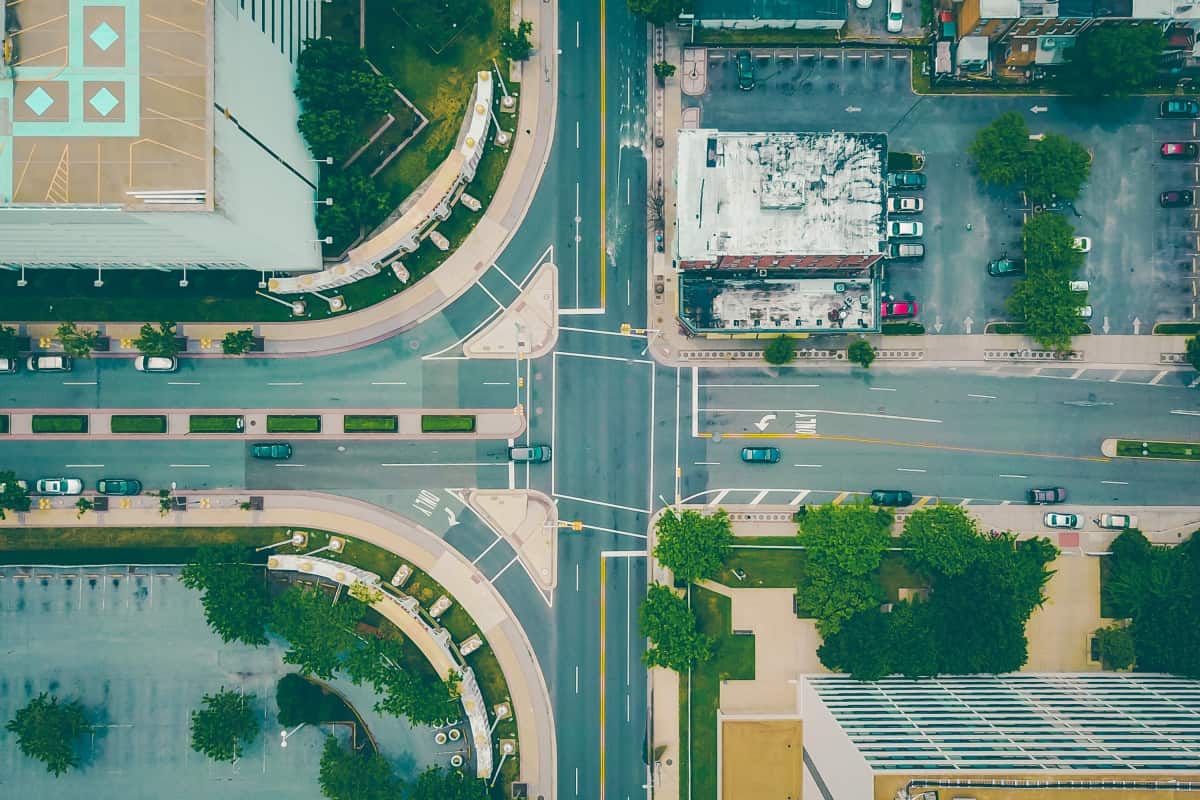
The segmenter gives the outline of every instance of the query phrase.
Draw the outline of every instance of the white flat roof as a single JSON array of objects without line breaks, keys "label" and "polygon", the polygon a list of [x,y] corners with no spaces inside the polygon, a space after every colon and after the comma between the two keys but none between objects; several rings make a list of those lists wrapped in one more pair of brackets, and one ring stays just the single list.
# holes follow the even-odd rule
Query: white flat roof
[{"label": "white flat roof", "polygon": [[722,133],[712,129],[679,130],[677,173],[677,254],[680,260],[705,260],[727,255],[842,255],[878,253],[884,238],[884,163],[887,139],[881,134],[821,133]]}]

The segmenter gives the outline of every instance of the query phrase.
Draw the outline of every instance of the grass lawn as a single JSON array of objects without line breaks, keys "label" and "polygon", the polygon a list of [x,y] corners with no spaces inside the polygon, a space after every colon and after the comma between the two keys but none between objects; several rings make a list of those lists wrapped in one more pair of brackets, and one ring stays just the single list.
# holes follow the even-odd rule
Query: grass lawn
[{"label": "grass lawn", "polygon": [[321,429],[321,417],[317,415],[267,415],[267,433],[319,433]]},{"label": "grass lawn", "polygon": [[471,432],[475,430],[476,419],[474,415],[422,415],[421,422],[421,432]]},{"label": "grass lawn", "polygon": [[244,426],[244,418],[240,415],[191,415],[189,422],[189,433],[240,433]]},{"label": "grass lawn", "polygon": [[110,429],[112,433],[131,433],[164,434],[167,430],[167,420],[165,415],[113,415],[110,421]]},{"label": "grass lawn", "polygon": [[899,588],[919,588],[928,586],[928,582],[913,572],[908,566],[903,553],[896,551],[887,551],[884,555],[878,574],[879,581],[889,602],[897,602]]},{"label": "grass lawn", "polygon": [[1178,322],[1176,323],[1158,323],[1154,326],[1153,333],[1159,335],[1191,335],[1200,334],[1200,323],[1192,322]]},{"label": "grass lawn", "polygon": [[348,433],[355,432],[396,432],[398,424],[396,415],[347,415],[344,419],[344,432]]},{"label": "grass lawn", "polygon": [[88,429],[88,417],[84,415],[34,415],[32,421],[32,433],[86,433]]},{"label": "grass lawn", "polygon": [[106,528],[0,528],[0,564],[28,564],[47,563],[62,564],[149,563],[176,564],[186,562],[200,545],[243,542],[252,546],[259,546],[287,538],[282,529],[270,527],[224,528],[184,527],[147,527],[126,529]]},{"label": "grass lawn", "polygon": [[1117,455],[1124,457],[1134,457],[1200,461],[1200,443],[1192,442],[1162,442],[1134,440],[1117,440]]},{"label": "grass lawn", "polygon": [[[716,715],[721,681],[725,679],[754,679],[754,636],[733,635],[731,631],[731,602],[727,597],[696,587],[691,588],[691,605],[697,617],[700,630],[716,639],[713,656],[707,661],[693,669],[691,680],[691,754],[681,765],[682,782],[686,785],[687,768],[691,770],[693,800],[714,800],[717,796],[717,727]],[[681,726],[685,726],[688,716],[686,695],[687,677],[681,676],[683,700],[681,708]],[[686,727],[681,731],[682,741],[687,742],[687,731]]]},{"label": "grass lawn", "polygon": [[[806,560],[805,550],[795,549],[796,537],[755,537],[763,542],[755,548],[739,547],[742,543],[740,536],[716,581],[732,587],[747,588],[780,588],[797,586]],[[745,580],[739,580],[734,574],[735,568],[746,574]]]}]

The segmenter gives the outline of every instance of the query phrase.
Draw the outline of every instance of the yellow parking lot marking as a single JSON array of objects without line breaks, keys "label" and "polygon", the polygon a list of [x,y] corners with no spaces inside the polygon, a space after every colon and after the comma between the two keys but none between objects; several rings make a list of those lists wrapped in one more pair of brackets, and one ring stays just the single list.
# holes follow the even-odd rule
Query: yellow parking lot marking
[{"label": "yellow parking lot marking", "polygon": [[846,498],[850,495],[850,492],[842,491],[830,502],[834,505],[839,505],[844,502]]}]

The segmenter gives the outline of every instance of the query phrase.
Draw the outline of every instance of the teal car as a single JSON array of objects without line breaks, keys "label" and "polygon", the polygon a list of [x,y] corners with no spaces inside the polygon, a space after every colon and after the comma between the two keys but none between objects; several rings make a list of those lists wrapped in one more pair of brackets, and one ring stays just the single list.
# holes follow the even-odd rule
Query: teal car
[{"label": "teal car", "polygon": [[778,463],[781,457],[781,453],[779,449],[774,447],[762,447],[758,448],[750,447],[746,447],[741,450],[741,460],[746,463]]},{"label": "teal car", "polygon": [[290,444],[286,443],[254,443],[251,448],[251,454],[253,458],[272,460],[286,460],[292,458],[292,448]]},{"label": "teal car", "polygon": [[114,496],[132,496],[139,495],[142,491],[142,485],[139,481],[131,479],[114,479],[109,478],[98,480],[96,488],[98,494]]}]

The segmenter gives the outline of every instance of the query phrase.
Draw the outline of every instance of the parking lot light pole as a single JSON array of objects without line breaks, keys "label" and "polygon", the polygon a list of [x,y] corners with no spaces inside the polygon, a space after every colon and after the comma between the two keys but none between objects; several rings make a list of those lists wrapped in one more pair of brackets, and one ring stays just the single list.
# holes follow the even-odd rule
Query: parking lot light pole
[{"label": "parking lot light pole", "polygon": [[291,731],[281,730],[281,740],[280,744],[281,748],[286,748],[287,744],[287,739],[304,727],[306,723],[301,723]]}]

